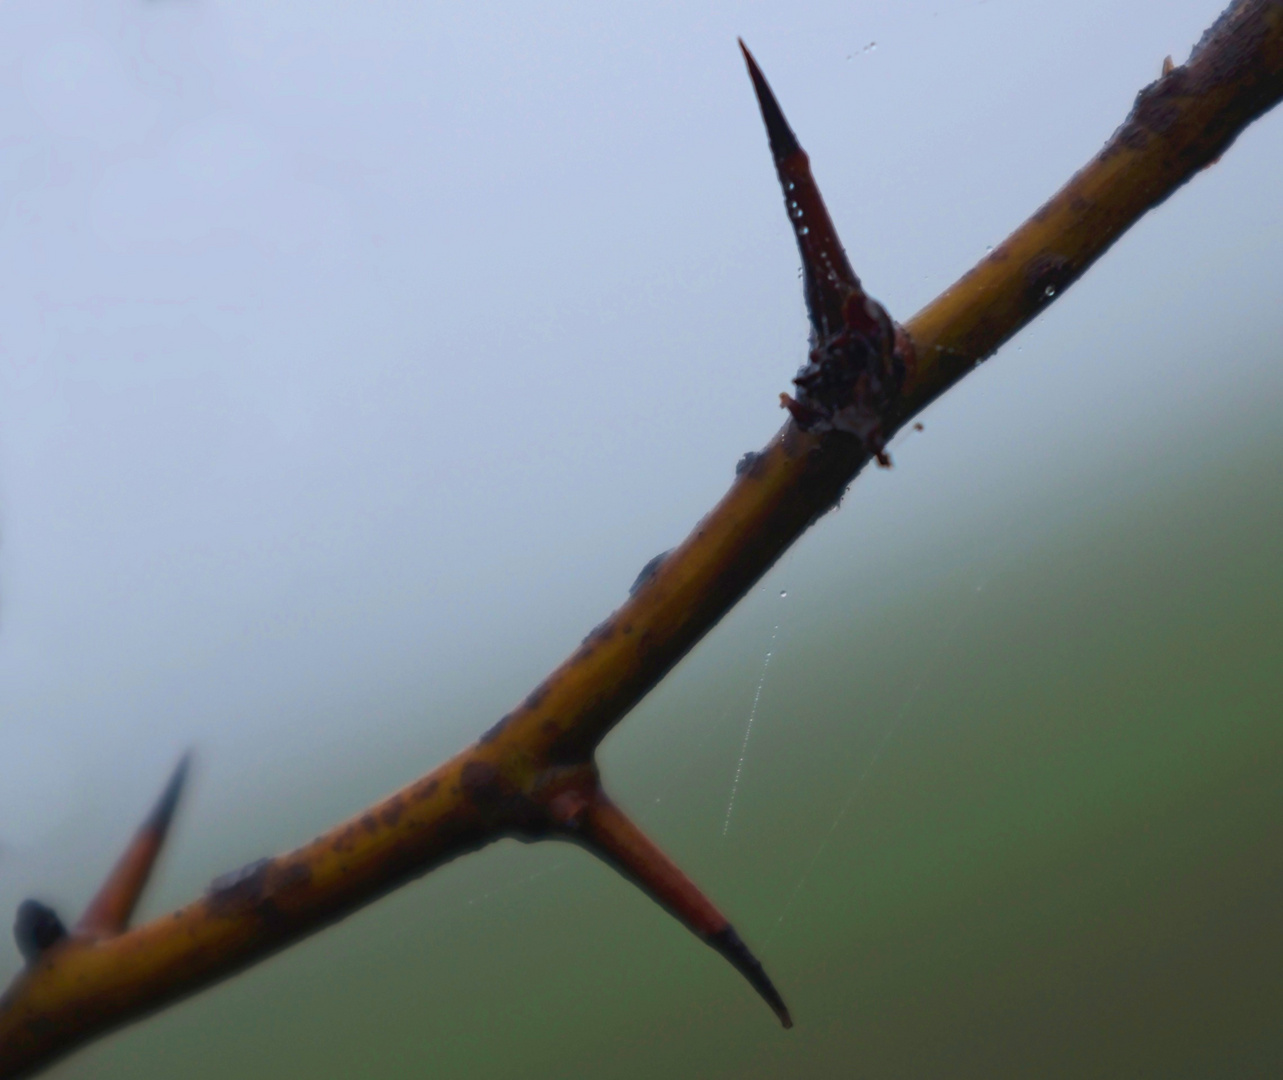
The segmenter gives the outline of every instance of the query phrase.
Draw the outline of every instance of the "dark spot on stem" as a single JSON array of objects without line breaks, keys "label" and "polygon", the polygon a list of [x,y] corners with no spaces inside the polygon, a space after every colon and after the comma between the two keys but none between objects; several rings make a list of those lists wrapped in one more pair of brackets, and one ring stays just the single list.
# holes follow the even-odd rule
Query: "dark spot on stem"
[{"label": "dark spot on stem", "polygon": [[461,773],[462,786],[466,797],[481,805],[493,802],[502,797],[504,786],[501,775],[496,767],[486,762],[476,761],[468,761],[463,766]]},{"label": "dark spot on stem", "polygon": [[587,655],[592,652],[592,646],[609,640],[613,635],[615,630],[612,618],[608,618],[596,626],[582,639],[580,651]]},{"label": "dark spot on stem", "polygon": [[1141,90],[1137,97],[1133,111],[1126,126],[1140,128],[1157,135],[1164,135],[1180,120],[1181,111],[1176,99],[1186,92],[1184,71],[1178,74],[1174,69],[1169,75]]},{"label": "dark spot on stem", "polygon": [[288,865],[282,869],[274,884],[272,892],[283,892],[307,886],[312,881],[312,870],[306,863],[296,862]]},{"label": "dark spot on stem", "polygon": [[289,919],[280,909],[276,902],[270,897],[264,897],[254,907],[254,912],[261,922],[275,932],[280,933],[289,925]]},{"label": "dark spot on stem", "polygon": [[1054,252],[1044,252],[1030,261],[1025,270],[1026,288],[1026,301],[1034,310],[1046,304],[1071,283],[1075,275],[1073,265],[1066,257]]},{"label": "dark spot on stem", "polygon": [[507,828],[514,833],[535,835],[546,824],[539,810],[525,793],[516,787],[493,765],[487,762],[473,760],[465,763],[460,771],[464,796],[484,815],[501,828]]},{"label": "dark spot on stem", "polygon": [[404,811],[403,801],[400,796],[393,796],[380,811],[380,819],[389,828],[396,827]]},{"label": "dark spot on stem", "polygon": [[262,898],[267,872],[272,863],[270,858],[262,858],[215,878],[209,886],[207,895],[210,908],[216,914],[227,914],[239,909],[255,905]]},{"label": "dark spot on stem", "polygon": [[661,565],[671,552],[671,548],[652,557],[641,569],[629,589],[629,596],[633,595],[656,574]]},{"label": "dark spot on stem", "polygon": [[488,744],[498,737],[506,727],[511,719],[511,713],[505,715],[493,725],[480,737],[479,742],[482,744]]},{"label": "dark spot on stem", "polygon": [[1120,133],[1120,142],[1129,149],[1138,152],[1144,150],[1148,144],[1150,136],[1149,132],[1141,125],[1129,122],[1122,129]]}]

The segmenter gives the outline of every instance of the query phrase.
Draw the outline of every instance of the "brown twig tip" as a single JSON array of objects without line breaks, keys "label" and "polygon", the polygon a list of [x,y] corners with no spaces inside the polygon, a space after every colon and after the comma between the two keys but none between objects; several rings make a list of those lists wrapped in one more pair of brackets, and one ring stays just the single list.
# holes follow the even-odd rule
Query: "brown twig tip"
[{"label": "brown twig tip", "polygon": [[767,131],[770,147],[777,164],[794,154],[801,152],[801,148],[782,111],[765,77],[742,39],[737,39],[745,60],[754,88]]},{"label": "brown twig tip", "polygon": [[571,838],[615,867],[733,965],[774,1011],[786,1029],[793,1025],[787,1006],[755,956],[750,951],[725,917],[683,872],[597,787],[576,799],[563,801],[567,812],[561,817]]},{"label": "brown twig tip", "polygon": [[120,933],[126,928],[161,850],[183,792],[190,770],[192,755],[190,751],[182,756],[156,803],[86,909],[76,927],[76,933],[87,936],[109,936]]}]

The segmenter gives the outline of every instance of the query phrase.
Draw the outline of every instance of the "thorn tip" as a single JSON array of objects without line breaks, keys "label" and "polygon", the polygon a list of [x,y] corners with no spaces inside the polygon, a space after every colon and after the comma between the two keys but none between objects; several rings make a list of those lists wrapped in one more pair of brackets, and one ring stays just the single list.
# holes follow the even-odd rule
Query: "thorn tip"
[{"label": "thorn tip", "polygon": [[179,803],[189,775],[193,757],[193,751],[189,749],[183,753],[172,773],[169,780],[153,808],[144,826],[163,831],[167,830]]},{"label": "thorn tip", "polygon": [[801,151],[800,145],[783,114],[778,102],[754,58],[742,39],[738,39],[754,88],[765,125],[772,154],[777,163]]},{"label": "thorn tip", "polygon": [[604,859],[645,891],[666,910],[731,963],[773,1010],[786,1029],[793,1025],[786,1005],[760,963],[720,912],[667,856],[597,788],[587,796],[571,837]]},{"label": "thorn tip", "polygon": [[792,1029],[793,1023],[789,1009],[760,962],[728,922],[722,929],[708,938],[710,945],[730,962],[746,979],[776,1014],[784,1029]]},{"label": "thorn tip", "polygon": [[86,909],[77,926],[77,931],[93,936],[110,936],[121,932],[126,928],[162,848],[190,772],[192,753],[190,749],[181,757],[156,803]]}]

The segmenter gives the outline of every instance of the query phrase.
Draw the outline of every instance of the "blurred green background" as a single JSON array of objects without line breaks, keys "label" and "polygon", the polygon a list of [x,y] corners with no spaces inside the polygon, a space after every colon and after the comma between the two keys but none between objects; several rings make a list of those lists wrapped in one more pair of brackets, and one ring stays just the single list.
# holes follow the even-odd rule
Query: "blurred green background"
[{"label": "blurred green background", "polygon": [[[1259,417],[1247,450],[1130,461],[1114,497],[1051,488],[997,514],[962,523],[950,536],[908,537],[903,579],[890,584],[860,558],[860,487],[609,740],[603,770],[614,793],[730,913],[790,1000],[798,1027],[785,1034],[730,968],[590,857],[566,845],[505,843],[455,864],[223,986],[86,1051],[58,1073],[63,1076],[721,1076],[1272,1075],[1282,1061],[1283,731],[1283,571],[1277,541],[1283,534],[1282,442],[1272,417]],[[303,794],[318,823],[371,792]],[[763,683],[730,823],[724,834],[730,791],[757,683]],[[374,772],[405,770],[388,758]]]}]

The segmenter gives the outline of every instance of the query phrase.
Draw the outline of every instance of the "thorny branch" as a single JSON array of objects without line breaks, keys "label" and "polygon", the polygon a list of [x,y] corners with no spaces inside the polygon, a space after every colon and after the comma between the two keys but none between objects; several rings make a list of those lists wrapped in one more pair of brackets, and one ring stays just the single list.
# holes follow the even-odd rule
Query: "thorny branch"
[{"label": "thorny branch", "polygon": [[902,327],[865,293],[846,258],[802,151],[758,67],[744,50],[803,261],[812,335],[809,357],[795,379],[796,396],[781,395],[791,419],[760,453],[746,457],[730,490],[680,546],[644,571],[625,604],[590,633],[578,650],[473,745],[426,776],[301,848],[218,878],[192,904],[131,930],[126,926],[160,848],[184,783],[185,761],[78,924],[68,932],[54,911],[34,900],[20,905],[14,932],[27,964],[0,999],[0,1077],[28,1076],[98,1034],[139,1018],[265,957],[452,858],[504,837],[570,839],[612,864],[729,960],[789,1027],[791,1020],[783,999],[726,919],[605,795],[593,757],[600,740],[736,602],[811,523],[833,506],[869,459],[885,460],[885,444],[895,431],[992,353],[1066,289],[1135,221],[1225,151],[1241,130],[1283,97],[1283,0],[1236,0],[1202,38],[1183,67],[1164,63],[1162,77],[1141,91],[1129,116],[1093,160],[989,256]]}]

